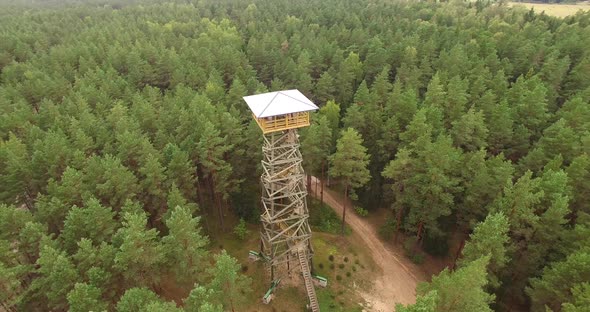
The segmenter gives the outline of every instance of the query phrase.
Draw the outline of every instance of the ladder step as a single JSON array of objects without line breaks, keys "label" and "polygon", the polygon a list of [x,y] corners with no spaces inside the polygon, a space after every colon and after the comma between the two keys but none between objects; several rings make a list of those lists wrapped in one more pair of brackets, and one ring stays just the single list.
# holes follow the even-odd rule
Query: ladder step
[{"label": "ladder step", "polygon": [[311,278],[311,273],[310,275],[307,259],[307,254],[306,250],[300,249],[298,252],[298,257],[300,262],[302,273],[304,280],[310,303],[310,306],[313,312],[320,312],[315,291]]}]

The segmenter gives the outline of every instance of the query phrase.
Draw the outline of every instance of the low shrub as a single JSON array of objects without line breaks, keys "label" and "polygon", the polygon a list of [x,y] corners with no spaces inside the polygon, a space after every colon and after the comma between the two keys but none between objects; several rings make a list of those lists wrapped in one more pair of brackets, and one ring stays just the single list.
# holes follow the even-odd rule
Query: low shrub
[{"label": "low shrub", "polygon": [[357,270],[356,266],[353,266],[352,269],[355,273]]},{"label": "low shrub", "polygon": [[349,277],[351,277],[351,273],[349,270],[347,273],[346,271],[346,276]]},{"label": "low shrub", "polygon": [[341,275],[337,275],[336,277],[337,281],[341,281],[342,280],[342,276]]},{"label": "low shrub", "polygon": [[247,272],[249,268],[248,265],[242,265],[241,268],[242,273],[246,273]]},{"label": "low shrub", "polygon": [[330,269],[334,270],[335,268],[335,266],[333,262],[331,265],[330,263]]},{"label": "low shrub", "polygon": [[347,263],[349,260],[349,258],[345,256],[343,260],[345,260],[343,261]]},{"label": "low shrub", "polygon": [[318,266],[320,269],[323,269],[324,267],[323,263],[319,263]]},{"label": "low shrub", "polygon": [[[310,203],[309,212],[310,214],[309,221],[312,226],[319,231],[334,234],[341,234],[341,220],[339,215],[335,211],[325,204],[321,204],[318,200],[311,199]],[[350,235],[351,231],[349,226],[345,226],[345,233]]]},{"label": "low shrub", "polygon": [[416,237],[413,236],[411,237],[406,238],[403,244],[404,252],[405,250],[406,255],[411,256],[414,252],[415,246],[417,242],[417,241]]},{"label": "low shrub", "polygon": [[411,261],[415,263],[416,264],[422,264],[424,261],[424,255],[420,253],[415,253],[410,257]]},{"label": "low shrub", "polygon": [[334,261],[334,256],[333,255],[329,255],[328,260],[332,262]]},{"label": "low shrub", "polygon": [[423,245],[425,251],[430,254],[434,256],[441,257],[447,256],[449,248],[447,236],[435,236],[425,235]]},{"label": "low shrub", "polygon": [[342,263],[341,263],[337,266],[341,269],[343,269],[345,265]]},{"label": "low shrub", "polygon": [[355,206],[354,209],[357,214],[358,215],[362,217],[366,217],[368,214],[368,210],[365,209],[361,207]]},{"label": "low shrub", "polygon": [[391,239],[396,230],[396,221],[393,217],[388,217],[385,223],[379,227],[378,233],[383,239],[387,240]]},{"label": "low shrub", "polygon": [[244,219],[242,218],[236,226],[233,231],[235,235],[236,235],[238,239],[243,240],[248,236],[249,232],[249,230],[248,230]]}]

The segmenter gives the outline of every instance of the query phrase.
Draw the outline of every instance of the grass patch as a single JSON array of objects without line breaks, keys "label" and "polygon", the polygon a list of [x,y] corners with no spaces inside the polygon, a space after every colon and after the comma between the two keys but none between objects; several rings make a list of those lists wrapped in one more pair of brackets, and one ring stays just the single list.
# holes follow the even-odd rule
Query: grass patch
[{"label": "grass patch", "polygon": [[[325,204],[321,204],[321,202],[313,198],[309,198],[310,201],[309,210],[310,217],[309,218],[310,226],[311,224],[313,230],[327,233],[336,234],[341,234],[341,217],[331,208]],[[352,233],[352,231],[348,225],[345,225],[345,234],[348,235]]]},{"label": "grass patch", "polygon": [[[359,312],[363,310],[358,304],[363,301],[353,285],[363,288],[370,287],[374,272],[369,269],[356,268],[359,271],[351,271],[352,262],[356,259],[360,259],[364,263],[372,263],[367,255],[361,240],[354,235],[344,236],[318,232],[314,232],[312,238],[312,245],[314,249],[314,273],[329,279],[327,288],[316,287],[318,298],[323,311]],[[255,224],[245,223],[250,234],[241,242],[232,231],[233,227],[240,222],[237,217],[226,223],[226,232],[215,226],[216,219],[210,218],[209,223],[213,231],[210,246],[212,252],[217,253],[222,248],[226,249],[230,255],[234,256],[240,264],[241,271],[252,279],[252,291],[248,293],[247,302],[239,311],[279,312],[288,311],[304,311],[307,300],[303,285],[287,286],[287,284],[280,286],[277,290],[275,299],[268,306],[261,303],[262,296],[268,289],[270,282],[262,262],[252,262],[248,260],[248,250],[259,250],[259,235],[253,234],[258,232],[259,226]],[[351,265],[340,270],[336,267],[344,263],[345,256]],[[351,272],[351,276],[347,277],[347,272]],[[339,282],[337,279],[337,275],[341,276]]]}]

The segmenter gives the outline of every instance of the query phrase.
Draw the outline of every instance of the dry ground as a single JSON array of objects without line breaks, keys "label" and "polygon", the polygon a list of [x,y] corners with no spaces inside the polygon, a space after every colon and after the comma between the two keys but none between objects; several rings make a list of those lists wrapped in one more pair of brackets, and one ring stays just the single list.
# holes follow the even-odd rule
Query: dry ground
[{"label": "dry ground", "polygon": [[583,2],[575,4],[561,4],[539,3],[515,2],[509,2],[509,5],[514,6],[519,5],[524,6],[529,9],[532,7],[538,13],[545,12],[545,14],[558,17],[565,17],[576,14],[579,10],[590,11],[590,2],[586,1],[587,2]]},{"label": "dry ground", "polygon": [[[406,258],[402,254],[401,250],[395,250],[391,246],[387,246],[380,240],[377,232],[374,226],[354,213],[349,202],[347,206],[347,214],[346,221],[353,230],[354,233],[360,235],[366,247],[370,252],[381,273],[375,278],[373,289],[359,290],[364,298],[370,305],[369,309],[372,311],[392,311],[396,303],[406,304],[415,302],[416,295],[415,290],[418,282],[427,280],[427,276],[421,268],[412,263]],[[338,213],[342,214],[342,207],[343,198],[329,190],[324,189],[324,201]],[[312,178],[312,185],[318,183],[318,179]]]}]

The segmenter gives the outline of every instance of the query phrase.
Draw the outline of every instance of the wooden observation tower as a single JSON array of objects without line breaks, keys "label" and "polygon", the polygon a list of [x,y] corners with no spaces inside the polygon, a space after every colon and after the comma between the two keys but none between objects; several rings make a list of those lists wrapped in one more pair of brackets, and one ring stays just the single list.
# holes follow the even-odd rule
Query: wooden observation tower
[{"label": "wooden observation tower", "polygon": [[261,217],[261,253],[267,264],[270,271],[271,281],[276,282],[281,278],[281,272],[290,273],[298,262],[303,276],[312,311],[319,311],[319,309],[310,271],[313,252],[310,239],[311,231],[308,221],[309,216],[306,199],[307,194],[297,129],[310,125],[309,113],[319,108],[298,90],[286,90],[243,97],[263,133],[264,138],[261,182],[263,187],[262,194],[263,211]]}]

